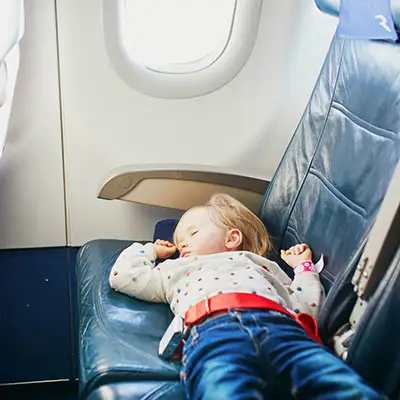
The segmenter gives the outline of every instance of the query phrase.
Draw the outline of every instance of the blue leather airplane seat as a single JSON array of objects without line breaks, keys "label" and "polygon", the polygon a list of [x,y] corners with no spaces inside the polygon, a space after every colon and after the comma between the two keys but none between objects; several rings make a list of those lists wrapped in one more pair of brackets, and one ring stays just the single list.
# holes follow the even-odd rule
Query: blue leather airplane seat
[{"label": "blue leather airplane seat", "polygon": [[[308,105],[267,191],[259,214],[276,241],[277,248],[286,248],[298,242],[309,242],[317,258],[324,253],[327,265],[321,274],[329,294],[319,322],[326,340],[344,321],[354,300],[348,279],[354,268],[354,256],[358,253],[379,209],[400,154],[400,45],[396,43],[342,38],[335,35]],[[82,399],[184,399],[179,382],[179,366],[160,360],[157,355],[158,343],[172,316],[166,304],[148,304],[115,292],[108,285],[109,272],[119,253],[132,242],[116,240],[95,240],[81,247],[77,261],[79,321],[80,384]],[[392,392],[393,376],[375,378],[365,365],[374,361],[371,355],[381,362],[377,354],[368,350],[367,339],[358,339],[357,351],[349,359],[350,364],[375,386]],[[399,290],[399,261],[397,256],[383,284],[387,284],[390,295],[377,295],[376,302],[393,316],[400,307]],[[373,313],[365,329],[374,344],[385,339],[383,328],[375,329],[375,324],[386,323],[385,316],[379,313],[380,306],[374,306],[378,313]],[[395,345],[395,330],[390,337]]]},{"label": "blue leather airplane seat", "polygon": [[360,321],[355,334],[350,343],[349,352],[346,362],[361,375],[374,387],[388,395],[390,399],[400,399],[400,320],[398,316],[400,308],[400,248],[389,266],[388,270],[370,301],[364,315]]}]

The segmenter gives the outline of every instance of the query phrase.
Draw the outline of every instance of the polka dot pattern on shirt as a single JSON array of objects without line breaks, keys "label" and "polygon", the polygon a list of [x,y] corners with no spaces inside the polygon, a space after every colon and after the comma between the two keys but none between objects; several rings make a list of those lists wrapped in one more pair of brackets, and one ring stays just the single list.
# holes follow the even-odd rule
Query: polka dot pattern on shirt
[{"label": "polka dot pattern on shirt", "polygon": [[[291,300],[287,303],[279,298],[282,290],[286,290],[285,294],[289,294],[303,292],[297,296],[301,297],[307,288],[305,284],[293,285],[291,291],[287,286],[283,288],[279,273],[275,269],[276,267],[272,264],[263,265],[250,259],[247,252],[227,254],[219,261],[209,265],[203,262],[203,257],[190,257],[182,264],[182,270],[179,263],[178,268],[174,269],[167,263],[165,267],[154,265],[158,261],[150,257],[146,260],[147,268],[152,267],[161,274],[168,294],[165,298],[175,312],[181,313],[191,306],[189,303],[195,304],[206,296],[213,296],[233,292],[251,293],[257,295],[265,296],[290,309],[296,314],[301,311],[295,308]],[[319,307],[317,299],[311,298],[303,304],[309,307],[310,313],[317,309],[311,307]],[[151,301],[159,301],[158,296],[153,296],[150,292]],[[116,275],[122,271],[112,271]],[[140,265],[145,257],[141,257]],[[159,280],[160,275],[154,277]],[[134,288],[135,283],[130,283]],[[192,262],[197,258],[197,262]],[[127,277],[131,281],[131,276]]]}]

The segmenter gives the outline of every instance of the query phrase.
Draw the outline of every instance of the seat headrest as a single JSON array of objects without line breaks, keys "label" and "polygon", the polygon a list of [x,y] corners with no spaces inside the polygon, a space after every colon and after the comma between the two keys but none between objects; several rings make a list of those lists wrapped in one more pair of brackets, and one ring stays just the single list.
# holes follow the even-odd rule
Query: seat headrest
[{"label": "seat headrest", "polygon": [[[340,8],[341,0],[315,0],[317,7],[323,12],[335,16],[339,16],[339,12]],[[390,6],[393,19],[396,26],[400,29],[400,0],[390,0]]]}]

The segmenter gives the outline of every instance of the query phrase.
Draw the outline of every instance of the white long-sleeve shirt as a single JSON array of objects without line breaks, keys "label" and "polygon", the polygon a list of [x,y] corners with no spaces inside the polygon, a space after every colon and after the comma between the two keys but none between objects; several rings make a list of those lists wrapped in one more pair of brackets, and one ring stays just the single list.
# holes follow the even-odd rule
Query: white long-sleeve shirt
[{"label": "white long-sleeve shirt", "polygon": [[155,267],[156,249],[153,243],[142,244],[134,243],[120,254],[111,270],[109,280],[111,287],[117,291],[136,298],[152,302],[169,302],[173,312],[184,318],[186,311],[193,305],[205,299],[221,293],[254,293],[272,300],[278,303],[293,313],[303,312],[317,316],[325,296],[324,291],[317,273],[307,271],[296,275],[293,281],[282,271],[278,264],[258,255],[244,251],[227,252],[209,255],[193,256],[172,260],[166,260]]}]

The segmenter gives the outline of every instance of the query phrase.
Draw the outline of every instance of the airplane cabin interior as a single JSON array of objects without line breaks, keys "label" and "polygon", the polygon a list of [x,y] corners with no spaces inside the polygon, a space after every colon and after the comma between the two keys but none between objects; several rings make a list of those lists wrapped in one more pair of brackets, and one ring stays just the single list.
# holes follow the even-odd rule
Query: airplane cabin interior
[{"label": "airplane cabin interior", "polygon": [[[400,0],[1,0],[0,5],[0,265],[2,272],[0,287],[0,399],[87,400],[182,400],[187,398],[225,400],[218,384],[231,385],[216,375],[202,387],[210,362],[189,367],[201,328],[235,312],[241,313],[246,295],[268,298],[268,306],[244,308],[267,308],[268,314],[288,318],[315,345],[346,372],[332,384],[345,386],[348,373],[375,395],[343,395],[331,388],[310,393],[293,381],[275,386],[269,366],[262,364],[264,390],[251,398],[298,399],[400,399]],[[219,254],[184,251],[177,231],[191,210],[211,207],[213,195],[223,193],[237,200],[258,217],[273,243],[270,252],[249,255],[241,236],[245,230],[259,232],[249,216],[241,231],[231,226],[229,240],[239,240],[231,257],[246,255],[259,275],[275,283],[268,266],[292,283],[311,272],[326,295],[315,316],[292,309],[279,290],[287,290],[287,300],[301,295],[302,287],[273,286],[278,297],[259,296],[257,282],[246,283],[246,289],[218,308],[216,299],[232,294],[222,290],[193,295],[195,300],[185,307],[191,269],[172,287],[175,271]],[[306,243],[313,256],[291,266],[279,252]],[[170,265],[173,271],[159,284],[160,294],[148,298],[143,294]],[[291,378],[321,381],[317,366],[310,376],[299,369]],[[126,287],[119,283],[123,262],[129,262]],[[199,263],[195,282],[207,281],[209,275]],[[273,346],[272,330],[266,329],[265,347]],[[232,389],[232,400],[250,398]],[[237,365],[231,368],[241,380],[242,369]],[[226,259],[219,258],[217,268],[225,268]],[[199,314],[192,322],[188,316],[192,311]],[[160,245],[169,256],[161,256]],[[307,360],[318,365],[318,357]],[[199,234],[196,227],[189,236]],[[316,333],[308,332],[312,323]]]}]

